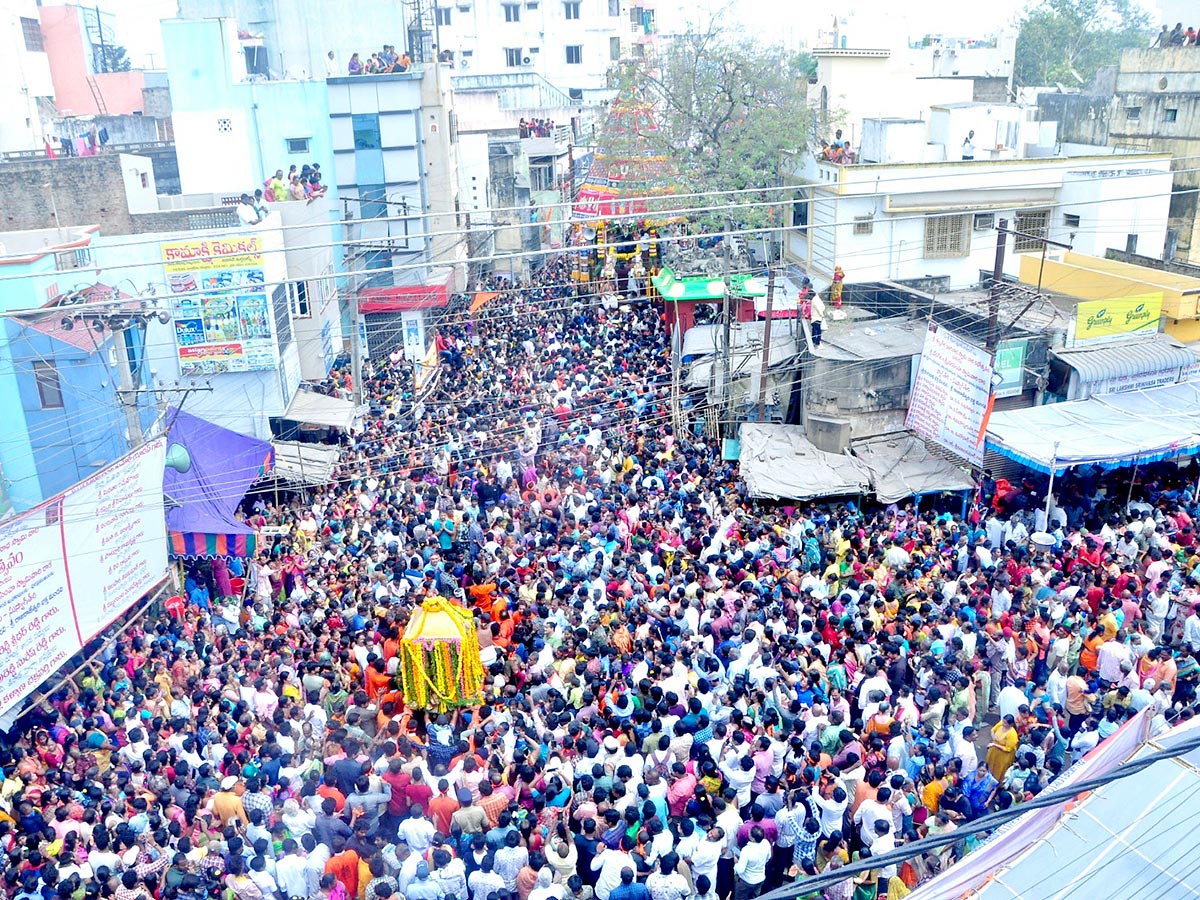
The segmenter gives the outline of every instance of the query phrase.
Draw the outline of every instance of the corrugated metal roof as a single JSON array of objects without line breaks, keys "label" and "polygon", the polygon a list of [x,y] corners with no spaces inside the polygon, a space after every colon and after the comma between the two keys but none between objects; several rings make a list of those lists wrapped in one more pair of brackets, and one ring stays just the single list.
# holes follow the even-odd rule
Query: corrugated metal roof
[{"label": "corrugated metal roof", "polygon": [[1109,344],[1095,347],[1051,350],[1052,354],[1075,370],[1081,382],[1092,383],[1130,377],[1177,367],[1192,366],[1198,361],[1196,354],[1168,335],[1158,334],[1153,339]]}]

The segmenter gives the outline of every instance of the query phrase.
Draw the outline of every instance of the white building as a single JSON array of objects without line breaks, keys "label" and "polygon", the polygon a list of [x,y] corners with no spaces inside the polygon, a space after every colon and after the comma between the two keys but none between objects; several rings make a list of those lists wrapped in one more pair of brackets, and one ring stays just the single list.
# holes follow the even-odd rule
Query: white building
[{"label": "white building", "polygon": [[[986,104],[934,109],[929,125],[919,120],[867,120],[859,162],[838,165],[806,151],[784,157],[785,183],[796,185],[785,245],[786,258],[804,268],[820,285],[832,279],[834,266],[842,266],[847,283],[945,277],[952,288],[972,286],[993,269],[998,221],[1005,218],[1014,230],[1073,245],[1079,252],[1100,256],[1110,247],[1133,248],[1137,253],[1159,258],[1164,246],[1171,189],[1170,154],[1116,153],[1109,148],[1039,144],[1046,123],[988,117]],[[997,134],[1012,135],[1013,146],[990,147],[972,160],[961,160],[960,135],[973,126],[981,148]],[[1009,243],[1004,273],[1016,275],[1021,253],[1042,251],[1042,243],[1033,237],[1013,237]]]},{"label": "white building", "polygon": [[37,0],[5,0],[0,5],[0,75],[0,152],[42,150],[45,137],[43,128],[41,103],[53,100],[54,93],[49,62],[40,25]]},{"label": "white building", "polygon": [[656,30],[654,0],[447,0],[437,0],[435,42],[441,51],[452,52],[456,73],[478,75],[530,72],[536,73],[567,94],[572,102],[597,103],[612,96],[611,70],[620,59],[641,57],[654,41]]},{"label": "white building", "polygon": [[989,42],[938,41],[918,46],[846,46],[835,34],[832,39],[840,42],[811,51],[817,62],[816,82],[809,86],[809,98],[817,114],[818,138],[830,138],[839,127],[853,147],[862,139],[862,120],[887,117],[923,118],[930,107],[941,104],[981,101],[1004,103],[1011,99],[1015,35],[1003,34]]}]

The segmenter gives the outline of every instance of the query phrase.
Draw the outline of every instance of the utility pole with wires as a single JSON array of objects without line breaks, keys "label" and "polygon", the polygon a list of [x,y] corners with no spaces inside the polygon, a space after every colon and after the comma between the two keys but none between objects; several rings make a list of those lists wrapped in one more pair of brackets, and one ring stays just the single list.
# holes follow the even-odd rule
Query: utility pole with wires
[{"label": "utility pole with wires", "polygon": [[764,422],[764,417],[770,359],[771,334],[773,315],[773,305],[776,273],[774,264],[768,267],[768,278],[766,300],[764,332],[756,418],[756,422]]},{"label": "utility pole with wires", "polygon": [[[1044,266],[1046,248],[1051,246],[1069,250],[1074,249],[1072,244],[1054,241],[1041,235],[1028,233],[1009,228],[1007,218],[998,220],[995,258],[988,298],[988,317],[985,348],[993,354],[997,351],[1001,337],[999,319],[1001,298],[1003,293],[1003,269],[1005,258],[1008,235],[1038,242],[1042,245],[1042,258]],[[1038,293],[1041,293],[1041,274],[1039,273]]]},{"label": "utility pole with wires", "polygon": [[722,314],[723,331],[722,348],[722,381],[719,395],[720,403],[720,424],[733,420],[731,416],[727,418],[731,402],[731,372],[732,350],[731,344],[732,332],[732,310],[730,301],[732,253],[731,245],[732,221],[731,216],[725,215],[725,235],[722,239],[723,251],[723,273]]}]

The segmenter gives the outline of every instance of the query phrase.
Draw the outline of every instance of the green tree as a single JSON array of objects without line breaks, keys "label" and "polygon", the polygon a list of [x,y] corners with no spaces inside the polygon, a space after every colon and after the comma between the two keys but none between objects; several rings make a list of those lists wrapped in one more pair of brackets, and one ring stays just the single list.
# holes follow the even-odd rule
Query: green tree
[{"label": "green tree", "polygon": [[[664,41],[654,56],[624,70],[621,89],[636,92],[653,105],[657,129],[632,136],[641,150],[671,157],[684,191],[737,191],[777,185],[781,152],[805,146],[810,116],[806,101],[807,72],[798,69],[796,55],[729,30],[714,20],[705,27],[689,27],[688,31]],[[735,221],[753,227],[769,224],[772,211],[768,208],[743,207],[730,211]],[[752,202],[774,198],[769,192],[739,196],[737,201]],[[601,140],[602,147],[610,136],[618,143],[630,137],[605,135]]]},{"label": "green tree", "polygon": [[96,60],[98,70],[102,72],[125,72],[131,70],[131,62],[128,58],[126,50],[122,45],[106,44],[102,48],[96,47]]},{"label": "green tree", "polygon": [[1020,21],[1014,61],[1014,78],[1019,85],[1030,86],[1061,84],[1074,87],[1087,83],[1101,66],[1118,64],[1121,50],[1149,45],[1150,20],[1145,12],[1131,0],[1039,0],[1026,8]]}]

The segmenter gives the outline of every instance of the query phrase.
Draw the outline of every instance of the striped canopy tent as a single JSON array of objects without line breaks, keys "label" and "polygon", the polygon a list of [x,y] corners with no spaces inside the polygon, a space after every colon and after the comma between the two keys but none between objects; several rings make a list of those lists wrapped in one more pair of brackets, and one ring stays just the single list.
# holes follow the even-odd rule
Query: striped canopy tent
[{"label": "striped canopy tent", "polygon": [[256,550],[256,535],[254,527],[236,517],[237,508],[247,489],[254,480],[270,472],[274,466],[274,449],[269,442],[235,432],[193,415],[172,409],[167,412],[171,424],[168,440],[169,454],[174,447],[186,451],[186,466],[180,469],[169,467],[164,470],[163,491],[167,501],[168,551],[174,558],[252,557]]},{"label": "striped canopy tent", "polygon": [[413,611],[400,642],[400,672],[404,696],[411,708],[444,711],[453,707],[472,706],[482,702],[483,670],[474,618],[470,611],[441,597],[429,597]]}]

